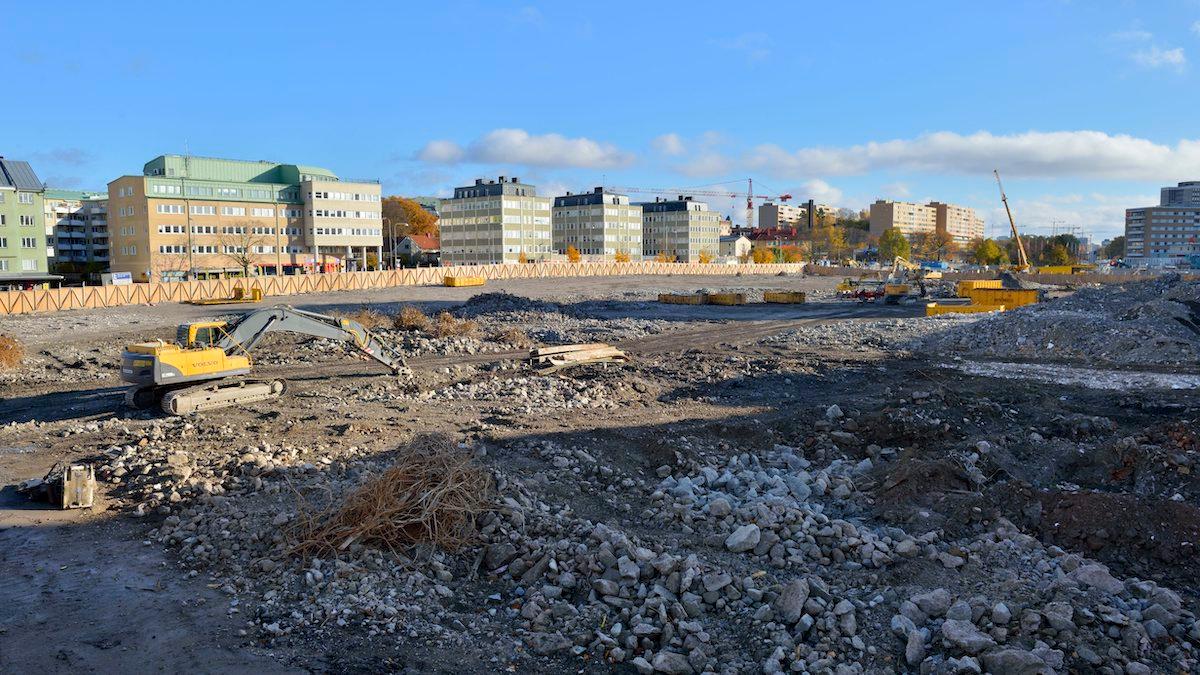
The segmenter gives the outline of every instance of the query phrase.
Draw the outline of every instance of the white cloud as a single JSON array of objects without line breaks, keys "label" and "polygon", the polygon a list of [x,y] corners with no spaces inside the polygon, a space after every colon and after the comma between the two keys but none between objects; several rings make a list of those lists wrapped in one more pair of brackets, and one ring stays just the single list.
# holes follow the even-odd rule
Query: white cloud
[{"label": "white cloud", "polygon": [[1131,56],[1135,63],[1148,68],[1170,68],[1181,72],[1185,67],[1187,62],[1183,48],[1179,47],[1170,49],[1163,49],[1155,45],[1135,52]]},{"label": "white cloud", "polygon": [[703,177],[722,176],[726,175],[737,166],[736,161],[732,158],[717,152],[703,152],[671,167],[677,172],[690,177]]},{"label": "white cloud", "polygon": [[810,147],[788,152],[776,145],[759,145],[744,155],[735,164],[742,169],[788,178],[809,178],[819,176],[863,174],[879,170],[901,170],[943,174],[990,174],[995,167],[1010,177],[1075,177],[1161,181],[1200,173],[1200,140],[1181,140],[1171,146],[1127,135],[1112,135],[1097,131],[1029,132],[1005,135],[982,132],[966,135],[945,131],[925,134],[912,139],[900,139],[843,147]]},{"label": "white cloud", "polygon": [[1200,21],[1194,21],[1191,26],[1191,31],[1196,34],[1200,35]]},{"label": "white cloud", "polygon": [[820,179],[813,179],[802,184],[791,193],[795,199],[802,201],[810,199],[819,204],[825,204],[833,206],[842,206],[843,194],[841,190]]},{"label": "white cloud", "polygon": [[[1124,234],[1125,208],[1158,203],[1158,195],[1112,195],[1097,193],[1083,194],[1073,193],[1056,195],[1048,194],[1030,198],[1015,198],[1010,194],[1010,201],[1019,231],[1023,234],[1051,235],[1056,225],[1059,232],[1065,231],[1065,226],[1080,225],[1082,235],[1092,236],[1096,242]],[[996,204],[987,207],[980,212],[989,225],[988,236],[1008,236],[1008,221],[1003,206]]]},{"label": "white cloud", "polygon": [[903,182],[895,182],[880,186],[884,194],[893,196],[901,199],[910,197],[912,193],[908,185]]},{"label": "white cloud", "polygon": [[656,151],[662,154],[670,156],[678,156],[684,154],[686,150],[682,139],[677,133],[669,133],[658,136],[651,141],[651,147]]},{"label": "white cloud", "polygon": [[451,141],[439,140],[428,142],[417,154],[417,159],[433,163],[455,163],[462,160],[465,154],[464,148]]},{"label": "white cloud", "polygon": [[746,32],[730,38],[726,38],[711,40],[709,44],[728,50],[742,53],[750,61],[763,61],[770,55],[771,39],[765,32]]},{"label": "white cloud", "polygon": [[1147,41],[1153,39],[1153,34],[1147,31],[1138,29],[1132,29],[1130,30],[1120,31],[1113,33],[1111,37],[1115,40],[1122,41]]},{"label": "white cloud", "polygon": [[433,163],[457,163],[514,164],[539,167],[570,168],[619,168],[631,164],[636,157],[608,143],[603,143],[586,138],[568,138],[558,134],[532,135],[522,129],[496,129],[471,142],[464,147],[452,141],[440,140],[430,142],[415,154],[417,159]]}]

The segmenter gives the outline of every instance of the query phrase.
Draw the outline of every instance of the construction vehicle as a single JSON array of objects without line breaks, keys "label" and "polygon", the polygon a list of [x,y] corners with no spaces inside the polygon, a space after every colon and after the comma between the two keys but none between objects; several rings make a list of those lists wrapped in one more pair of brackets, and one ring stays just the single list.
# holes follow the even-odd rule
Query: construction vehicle
[{"label": "construction vehicle", "polygon": [[894,260],[891,272],[882,285],[882,294],[878,299],[887,304],[897,304],[904,300],[927,296],[927,290],[924,284],[925,279],[942,278],[942,272],[926,270],[919,265],[901,257],[897,256]]},{"label": "construction vehicle", "polygon": [[247,313],[234,322],[208,321],[179,325],[174,344],[162,340],[128,345],[122,356],[121,379],[133,385],[126,393],[126,404],[138,408],[148,408],[158,404],[165,413],[177,415],[232,406],[280,397],[287,387],[282,379],[262,380],[245,378],[252,370],[251,352],[269,332],[287,332],[344,341],[398,374],[406,368],[402,354],[382,342],[357,322],[280,305]]},{"label": "construction vehicle", "polygon": [[1018,256],[1018,261],[1016,265],[1010,267],[1010,271],[1024,272],[1029,270],[1030,266],[1023,242],[1015,225],[1015,222],[1002,185],[998,170],[994,170],[994,174],[997,182],[1010,225],[1012,237],[1016,244]]}]

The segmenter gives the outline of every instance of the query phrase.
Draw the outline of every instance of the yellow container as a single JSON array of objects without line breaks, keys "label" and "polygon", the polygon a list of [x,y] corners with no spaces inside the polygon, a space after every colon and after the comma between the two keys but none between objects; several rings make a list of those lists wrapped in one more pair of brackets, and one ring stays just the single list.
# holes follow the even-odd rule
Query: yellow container
[{"label": "yellow container", "polygon": [[794,304],[799,304],[806,302],[806,296],[804,292],[778,291],[765,291],[763,299],[765,303]]},{"label": "yellow container", "polygon": [[884,295],[905,295],[909,294],[911,290],[909,284],[884,284]]},{"label": "yellow container", "polygon": [[1038,303],[1038,290],[1012,289],[975,289],[968,292],[967,297],[971,298],[973,304],[982,305],[1004,305],[1010,309],[1027,305]]},{"label": "yellow container", "polygon": [[732,306],[733,305],[746,305],[746,297],[744,293],[717,293],[715,294],[706,294],[705,299],[708,304]]},{"label": "yellow container", "polygon": [[1074,269],[1072,265],[1062,265],[1058,266],[1044,266],[1036,268],[1036,273],[1041,274],[1054,274],[1069,275],[1073,273]]},{"label": "yellow container", "polygon": [[658,301],[662,303],[670,304],[703,305],[706,299],[703,294],[659,294]]},{"label": "yellow container", "polygon": [[969,297],[968,292],[975,289],[999,289],[1003,288],[1001,279],[994,279],[992,280],[966,280],[957,282],[957,294],[961,297]]},{"label": "yellow container", "polygon": [[486,282],[486,278],[481,276],[446,276],[444,279],[444,285],[448,287],[484,286]]},{"label": "yellow container", "polygon": [[934,302],[926,304],[926,316],[933,316],[947,314],[970,313],[982,313],[998,311],[1005,311],[1005,305],[979,305],[975,304],[961,305],[941,305]]}]

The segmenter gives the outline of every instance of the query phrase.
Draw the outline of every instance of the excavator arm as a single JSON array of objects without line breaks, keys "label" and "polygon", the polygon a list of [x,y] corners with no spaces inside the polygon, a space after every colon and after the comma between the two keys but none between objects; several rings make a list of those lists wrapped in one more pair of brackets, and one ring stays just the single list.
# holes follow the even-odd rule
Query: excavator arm
[{"label": "excavator arm", "polygon": [[239,353],[250,353],[269,332],[288,332],[343,341],[348,343],[398,374],[406,367],[404,357],[396,350],[385,344],[359,323],[349,319],[339,318],[297,309],[286,305],[279,305],[274,307],[250,312],[226,328],[225,335],[215,344],[228,354]]}]

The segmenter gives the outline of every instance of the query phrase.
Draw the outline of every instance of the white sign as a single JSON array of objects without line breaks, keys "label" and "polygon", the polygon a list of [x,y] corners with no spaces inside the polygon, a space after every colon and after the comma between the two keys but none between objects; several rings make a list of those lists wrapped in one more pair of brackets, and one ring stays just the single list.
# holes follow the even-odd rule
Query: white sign
[{"label": "white sign", "polygon": [[105,273],[101,275],[102,284],[107,285],[130,285],[133,283],[132,274],[129,272],[114,272],[112,273]]}]

